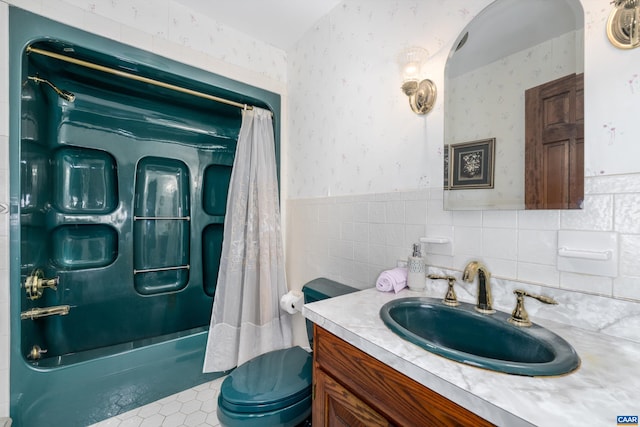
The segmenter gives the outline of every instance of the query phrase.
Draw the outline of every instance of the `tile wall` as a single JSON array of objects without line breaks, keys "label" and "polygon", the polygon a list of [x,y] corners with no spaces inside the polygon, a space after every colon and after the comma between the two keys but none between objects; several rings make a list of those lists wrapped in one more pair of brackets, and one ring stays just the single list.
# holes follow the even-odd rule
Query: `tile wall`
[{"label": "tile wall", "polygon": [[[394,267],[398,260],[406,260],[414,242],[425,236],[450,238],[450,244],[424,244],[428,265],[461,271],[471,259],[483,259],[494,276],[544,286],[640,302],[640,272],[637,268],[637,255],[640,249],[640,173],[615,176],[587,178],[585,208],[577,211],[443,211],[442,190],[380,193],[366,195],[288,200],[290,226],[288,234],[290,284],[294,287],[319,276],[325,276],[361,288],[371,287],[382,270]],[[558,234],[559,230],[608,231],[616,233],[619,244],[618,274],[614,277],[558,271]]]}]

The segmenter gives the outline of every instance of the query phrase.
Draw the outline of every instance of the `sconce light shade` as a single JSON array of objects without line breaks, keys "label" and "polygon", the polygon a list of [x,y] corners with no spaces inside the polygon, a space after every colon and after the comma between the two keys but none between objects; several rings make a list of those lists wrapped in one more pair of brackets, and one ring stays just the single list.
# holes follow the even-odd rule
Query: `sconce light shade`
[{"label": "sconce light shade", "polygon": [[610,14],[607,23],[607,35],[611,43],[615,46],[622,49],[632,49],[640,46],[640,0],[613,0],[614,8]]},{"label": "sconce light shade", "polygon": [[418,114],[425,114],[431,110],[435,102],[437,93],[435,84],[430,79],[421,79],[423,73],[422,68],[428,57],[428,50],[418,47],[410,47],[402,52],[398,57],[398,61],[403,79],[402,90],[409,98],[410,105],[413,111]]}]

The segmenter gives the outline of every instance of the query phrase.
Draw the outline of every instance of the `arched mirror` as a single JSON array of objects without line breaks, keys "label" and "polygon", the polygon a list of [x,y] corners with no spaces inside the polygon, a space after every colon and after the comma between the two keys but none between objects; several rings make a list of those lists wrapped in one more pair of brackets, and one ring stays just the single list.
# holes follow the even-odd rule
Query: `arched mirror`
[{"label": "arched mirror", "polygon": [[583,128],[584,13],[579,0],[496,0],[475,17],[462,32],[453,47],[446,64],[444,95],[445,119],[445,150],[444,207],[451,210],[508,209],[569,209],[582,207],[584,179]]}]

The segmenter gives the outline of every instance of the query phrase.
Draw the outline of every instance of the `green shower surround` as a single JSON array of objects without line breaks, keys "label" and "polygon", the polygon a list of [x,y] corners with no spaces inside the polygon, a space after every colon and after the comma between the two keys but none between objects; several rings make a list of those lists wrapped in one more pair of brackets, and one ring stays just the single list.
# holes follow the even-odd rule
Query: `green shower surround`
[{"label": "green shower surround", "polygon": [[[10,6],[10,154],[11,194],[11,413],[15,426],[47,425],[84,426],[222,375],[200,373],[219,263],[227,193],[241,118],[240,109],[96,71],[23,51],[29,45],[243,103],[269,109],[274,113],[276,156],[279,160],[280,96],[72,28]],[[19,285],[34,268],[43,268],[47,277],[60,277],[58,291],[46,289],[42,298],[31,302]],[[22,310],[70,304],[70,314],[33,320],[19,320]],[[27,81],[27,75],[37,75],[76,95],[74,103],[63,102],[48,86]],[[24,358],[35,344],[49,351],[36,363]],[[152,271],[170,266],[173,270]]]}]

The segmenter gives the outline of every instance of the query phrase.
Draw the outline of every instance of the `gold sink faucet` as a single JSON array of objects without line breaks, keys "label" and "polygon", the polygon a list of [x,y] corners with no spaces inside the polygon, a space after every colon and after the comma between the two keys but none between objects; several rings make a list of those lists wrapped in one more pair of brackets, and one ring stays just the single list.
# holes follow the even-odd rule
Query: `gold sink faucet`
[{"label": "gold sink faucet", "polygon": [[467,264],[464,270],[462,277],[463,281],[471,283],[475,278],[477,274],[478,278],[478,282],[477,303],[475,309],[480,312],[486,314],[491,314],[496,312],[492,307],[492,302],[490,282],[491,275],[486,266],[478,261],[472,261]]}]

